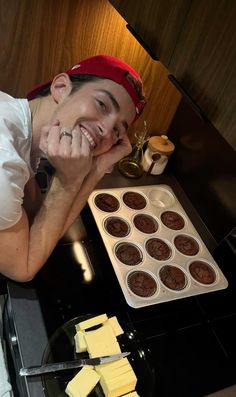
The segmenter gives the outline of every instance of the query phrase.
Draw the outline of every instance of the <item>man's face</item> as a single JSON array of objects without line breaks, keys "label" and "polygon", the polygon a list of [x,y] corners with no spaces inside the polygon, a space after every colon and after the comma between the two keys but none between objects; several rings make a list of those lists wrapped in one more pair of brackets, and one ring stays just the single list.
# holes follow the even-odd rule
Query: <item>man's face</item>
[{"label": "man's face", "polygon": [[135,116],[135,107],[130,97],[124,88],[111,80],[105,79],[100,81],[86,83],[77,91],[72,94],[68,95],[59,102],[54,117],[60,120],[60,126],[73,128],[78,127],[82,133],[88,140],[94,157],[106,152],[121,139],[127,132],[127,128],[131,123]]}]

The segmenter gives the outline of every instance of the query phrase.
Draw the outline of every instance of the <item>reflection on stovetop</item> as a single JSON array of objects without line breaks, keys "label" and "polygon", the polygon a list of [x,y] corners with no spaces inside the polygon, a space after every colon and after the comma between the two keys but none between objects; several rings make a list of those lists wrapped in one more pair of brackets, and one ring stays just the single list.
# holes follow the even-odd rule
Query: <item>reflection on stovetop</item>
[{"label": "reflection on stovetop", "polygon": [[75,243],[70,241],[61,242],[53,252],[48,262],[38,275],[35,281],[46,328],[49,336],[61,325],[72,318],[89,313],[99,314],[104,312],[116,315],[121,320],[133,326],[139,333],[152,355],[152,362],[156,372],[156,388],[154,396],[165,397],[201,397],[236,383],[236,281],[235,256],[224,241],[214,252],[214,257],[224,273],[229,282],[229,287],[225,290],[138,309],[134,309],[128,306],[124,298],[89,208],[86,207],[82,214],[82,218],[87,230],[86,241],[82,242],[85,249],[85,256],[89,254],[91,267],[88,271],[89,264],[84,265],[80,263],[76,254]]}]

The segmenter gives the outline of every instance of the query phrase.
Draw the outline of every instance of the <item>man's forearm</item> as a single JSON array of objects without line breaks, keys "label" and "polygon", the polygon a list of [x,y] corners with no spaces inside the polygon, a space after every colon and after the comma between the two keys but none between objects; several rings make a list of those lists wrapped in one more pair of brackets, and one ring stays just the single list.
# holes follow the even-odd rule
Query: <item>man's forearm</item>
[{"label": "man's forearm", "polygon": [[23,209],[21,218],[17,224],[10,228],[0,232],[1,236],[0,243],[1,252],[0,265],[0,272],[8,277],[18,281],[27,281],[31,280],[44,264],[55,247],[62,233],[75,198],[78,191],[81,185],[77,184],[75,188],[72,186],[66,188],[62,186],[59,180],[55,177],[52,182],[50,189],[40,209],[34,219],[30,228],[29,226],[27,216]]},{"label": "man's forearm", "polygon": [[91,171],[85,179],[80,189],[75,198],[72,206],[68,214],[68,216],[65,223],[61,237],[65,234],[68,229],[78,216],[85,205],[90,194],[94,189],[99,181],[104,176],[104,172],[100,172],[98,169]]},{"label": "man's forearm", "polygon": [[39,186],[36,181],[34,177],[27,182],[27,183],[24,190],[24,197],[23,206],[27,214],[29,221],[30,224],[32,224],[34,218],[41,206],[43,201],[43,197],[40,190]]},{"label": "man's forearm", "polygon": [[60,185],[59,179],[54,178],[49,191],[38,213],[35,217],[34,221],[30,229],[29,254],[28,263],[31,264],[34,260],[35,255],[39,256],[38,246],[42,246],[43,250],[41,255],[40,262],[44,263],[60,238],[66,224],[74,201],[77,193],[76,190],[67,189]]}]

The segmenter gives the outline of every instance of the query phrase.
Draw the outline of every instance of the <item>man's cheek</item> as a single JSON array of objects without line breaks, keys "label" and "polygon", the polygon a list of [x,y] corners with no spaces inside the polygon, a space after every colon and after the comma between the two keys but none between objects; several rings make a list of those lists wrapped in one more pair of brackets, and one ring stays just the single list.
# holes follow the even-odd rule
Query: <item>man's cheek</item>
[{"label": "man's cheek", "polygon": [[103,142],[99,147],[95,148],[95,150],[93,152],[93,157],[96,157],[109,151],[115,144],[116,143],[105,141],[107,142]]},{"label": "man's cheek", "polygon": [[101,146],[102,150],[107,151],[115,144],[117,140],[115,136],[108,136],[110,137],[106,136],[108,137],[104,137],[101,143]]}]

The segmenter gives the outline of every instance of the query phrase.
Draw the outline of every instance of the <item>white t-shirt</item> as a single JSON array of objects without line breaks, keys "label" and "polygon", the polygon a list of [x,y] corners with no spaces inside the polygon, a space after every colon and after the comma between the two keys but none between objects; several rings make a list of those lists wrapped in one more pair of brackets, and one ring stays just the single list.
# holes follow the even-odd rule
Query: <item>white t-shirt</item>
[{"label": "white t-shirt", "polygon": [[32,134],[31,123],[31,113],[27,99],[16,99],[0,91],[0,230],[6,229],[12,226],[18,222],[22,213],[22,206],[24,194],[24,187],[30,177],[34,175],[30,162],[30,155]]}]

